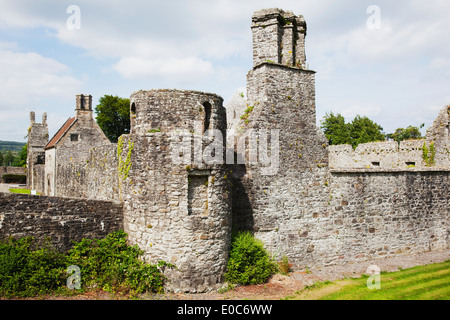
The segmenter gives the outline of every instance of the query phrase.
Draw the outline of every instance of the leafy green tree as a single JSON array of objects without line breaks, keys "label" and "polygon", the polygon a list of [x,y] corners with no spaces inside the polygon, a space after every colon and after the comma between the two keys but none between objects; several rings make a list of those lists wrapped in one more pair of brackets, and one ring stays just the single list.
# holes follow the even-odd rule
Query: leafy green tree
[{"label": "leafy green tree", "polygon": [[12,150],[8,150],[4,156],[4,166],[12,166],[13,163],[15,158],[14,154],[10,151]]},{"label": "leafy green tree", "polygon": [[27,161],[27,144],[26,144],[19,153],[17,157],[13,160],[12,166],[21,167],[26,167]]},{"label": "leafy green tree", "polygon": [[345,118],[339,113],[335,115],[331,112],[326,114],[321,122],[321,128],[329,141],[329,145],[349,144],[351,143],[349,125],[345,122]]},{"label": "leafy green tree", "polygon": [[129,99],[119,97],[110,95],[105,95],[99,99],[99,104],[95,108],[95,112],[97,115],[96,120],[98,124],[110,141],[115,143],[118,142],[118,138],[122,135],[130,132],[130,103]]},{"label": "leafy green tree", "polygon": [[379,125],[371,120],[367,116],[362,117],[357,115],[350,124],[350,131],[351,143],[354,149],[359,143],[364,143],[378,141],[383,141],[385,138],[385,134],[383,134],[383,128]]},{"label": "leafy green tree", "polygon": [[383,128],[365,116],[363,117],[357,115],[351,123],[346,123],[344,117],[340,114],[334,114],[331,112],[326,114],[321,122],[321,128],[329,141],[330,145],[347,144],[351,144],[354,149],[358,144],[362,143],[385,140],[385,136],[382,132]]},{"label": "leafy green tree", "polygon": [[0,152],[0,166],[3,166],[4,158],[3,152],[1,150]]},{"label": "leafy green tree", "polygon": [[418,139],[422,138],[422,136],[420,130],[424,125],[423,123],[420,127],[411,126],[411,125],[406,128],[407,129],[401,128],[397,128],[395,132],[393,133],[388,134],[387,137],[392,139],[398,142],[405,140],[414,139]]}]

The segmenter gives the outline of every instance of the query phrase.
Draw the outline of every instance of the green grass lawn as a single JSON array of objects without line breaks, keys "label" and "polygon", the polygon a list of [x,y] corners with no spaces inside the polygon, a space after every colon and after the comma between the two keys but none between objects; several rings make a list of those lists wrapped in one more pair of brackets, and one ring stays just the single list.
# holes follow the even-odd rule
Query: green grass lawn
[{"label": "green grass lawn", "polygon": [[[28,194],[31,194],[31,190],[27,189],[13,188],[12,188],[8,190],[12,193]],[[39,195],[39,193],[36,194]]]},{"label": "green grass lawn", "polygon": [[310,299],[319,300],[450,300],[450,260],[442,263],[416,267],[395,272],[381,272],[380,281],[381,286],[380,289],[369,289],[367,286],[369,276],[365,275],[360,278],[347,279],[334,282],[329,281],[315,284],[304,289],[290,296],[285,299],[306,300]]}]

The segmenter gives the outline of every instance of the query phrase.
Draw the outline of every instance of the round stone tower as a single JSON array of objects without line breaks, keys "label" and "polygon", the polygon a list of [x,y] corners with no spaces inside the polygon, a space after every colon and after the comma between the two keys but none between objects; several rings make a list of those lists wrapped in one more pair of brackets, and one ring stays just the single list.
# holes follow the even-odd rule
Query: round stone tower
[{"label": "round stone tower", "polygon": [[177,269],[166,269],[165,273],[170,281],[168,289],[173,291],[194,292],[202,292],[215,288],[222,282],[227,263],[231,234],[231,200],[224,162],[225,152],[226,112],[222,105],[223,99],[217,95],[194,91],[174,90],[140,90],[130,95],[131,120],[131,134],[120,137],[118,145],[119,172],[124,208],[124,227],[132,244],[137,244],[144,251],[147,261],[154,263],[160,259],[176,265]]}]

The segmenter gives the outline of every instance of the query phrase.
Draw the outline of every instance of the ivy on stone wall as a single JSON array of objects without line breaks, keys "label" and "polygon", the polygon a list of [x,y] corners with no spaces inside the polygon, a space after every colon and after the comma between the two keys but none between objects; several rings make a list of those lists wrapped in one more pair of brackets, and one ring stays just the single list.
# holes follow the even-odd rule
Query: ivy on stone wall
[{"label": "ivy on stone wall", "polygon": [[427,166],[433,166],[435,163],[435,149],[434,142],[431,142],[431,143],[428,149],[426,143],[423,144],[422,151],[422,157]]},{"label": "ivy on stone wall", "polygon": [[124,161],[122,156],[123,148],[123,144],[124,142],[122,137],[120,137],[118,141],[117,151],[118,157],[118,169],[119,177],[123,180],[124,180],[128,178],[129,171],[131,168],[132,163],[131,162],[131,158],[132,152],[134,148],[134,142],[129,142],[128,145],[128,151],[125,159]]}]

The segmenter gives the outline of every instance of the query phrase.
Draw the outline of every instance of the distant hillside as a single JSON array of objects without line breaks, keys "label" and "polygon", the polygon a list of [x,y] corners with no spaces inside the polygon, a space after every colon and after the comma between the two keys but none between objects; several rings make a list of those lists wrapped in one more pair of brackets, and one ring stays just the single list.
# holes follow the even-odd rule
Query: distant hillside
[{"label": "distant hillside", "polygon": [[16,154],[17,153],[21,151],[22,149],[26,144],[27,143],[21,142],[5,141],[1,141],[0,139],[0,151],[4,153],[9,150],[11,150],[11,152]]}]

